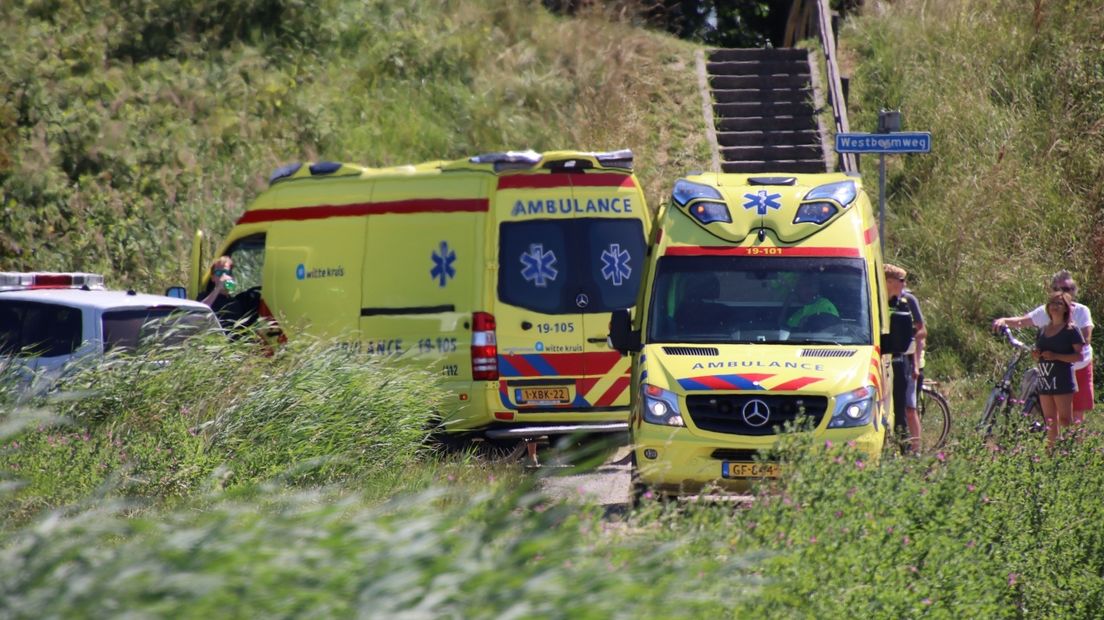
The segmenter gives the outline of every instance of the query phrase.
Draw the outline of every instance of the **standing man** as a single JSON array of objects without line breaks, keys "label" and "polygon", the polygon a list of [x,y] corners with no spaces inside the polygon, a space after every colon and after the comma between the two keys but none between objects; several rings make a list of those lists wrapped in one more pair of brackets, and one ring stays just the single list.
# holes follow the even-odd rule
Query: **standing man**
[{"label": "standing man", "polygon": [[[1091,334],[1094,326],[1089,308],[1074,301],[1072,305],[1072,324],[1080,331],[1085,343],[1081,350],[1081,360],[1072,366],[1075,372],[1076,388],[1073,398],[1072,424],[1076,427],[1083,424],[1085,412],[1091,410],[1094,404],[1094,396]],[[994,320],[992,326],[995,332],[1003,327],[1022,328],[1032,326],[1043,328],[1050,322],[1045,305],[1041,305],[1028,313],[1018,317],[1004,317]],[[1076,299],[1078,288],[1076,283],[1069,271],[1064,269],[1051,276],[1051,293],[1063,292],[1069,294],[1072,299]]]},{"label": "standing man", "polygon": [[908,311],[912,316],[914,335],[907,352],[893,358],[893,383],[895,430],[908,426],[908,452],[918,454],[921,447],[921,424],[917,408],[917,401],[923,356],[927,332],[923,317],[918,301],[911,291],[905,288],[907,273],[903,268],[887,263],[884,268],[890,307],[898,311]]}]

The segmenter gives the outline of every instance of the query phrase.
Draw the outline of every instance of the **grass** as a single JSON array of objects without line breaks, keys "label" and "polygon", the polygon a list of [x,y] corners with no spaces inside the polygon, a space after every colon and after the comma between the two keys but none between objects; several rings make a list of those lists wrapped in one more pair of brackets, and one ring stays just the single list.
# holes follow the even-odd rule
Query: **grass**
[{"label": "grass", "polygon": [[[1003,355],[999,341],[988,336],[985,327],[997,316],[1021,315],[1042,303],[1049,276],[1063,267],[1072,270],[1081,285],[1083,304],[1101,309],[1104,257],[1099,250],[1104,161],[1104,107],[1104,78],[1098,70],[1104,54],[1097,45],[1104,23],[1099,12],[1074,3],[1021,3],[999,0],[965,3],[939,0],[873,4],[842,28],[841,43],[852,69],[851,122],[852,130],[873,130],[880,107],[901,108],[906,130],[931,130],[933,153],[889,158],[886,258],[907,268],[929,319],[929,371],[945,378],[984,375],[992,361]],[[862,162],[866,185],[877,187],[876,159]],[[1098,348],[1104,343],[1100,329],[1093,337]]]},{"label": "grass", "polygon": [[292,161],[332,159],[379,167],[458,157],[505,149],[634,149],[647,198],[653,206],[668,192],[672,179],[709,162],[699,116],[683,114],[686,107],[699,105],[691,44],[633,27],[613,13],[592,9],[585,20],[551,16],[536,0],[503,4],[489,0],[264,2],[142,0],[130,9],[105,0],[87,3],[64,1],[7,4],[0,12],[0,32],[9,43],[0,54],[0,117],[0,270],[86,270],[104,272],[110,285],[158,291],[183,281],[193,231],[201,227],[220,240],[277,166]]}]

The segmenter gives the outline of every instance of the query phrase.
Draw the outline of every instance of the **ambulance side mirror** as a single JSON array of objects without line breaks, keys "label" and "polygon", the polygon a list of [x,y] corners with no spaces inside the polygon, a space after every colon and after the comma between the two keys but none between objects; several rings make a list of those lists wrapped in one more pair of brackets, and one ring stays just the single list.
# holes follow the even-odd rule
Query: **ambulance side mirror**
[{"label": "ambulance side mirror", "polygon": [[640,331],[633,331],[629,310],[624,309],[613,312],[610,319],[609,345],[623,355],[633,352],[638,352],[642,349]]},{"label": "ambulance side mirror", "polygon": [[181,299],[187,299],[186,291],[185,287],[179,286],[174,286],[168,288],[165,293],[166,296]]},{"label": "ambulance side mirror", "polygon": [[895,312],[890,312],[890,333],[882,334],[880,344],[882,354],[899,355],[907,350],[913,338],[913,326],[912,317],[909,312]]}]

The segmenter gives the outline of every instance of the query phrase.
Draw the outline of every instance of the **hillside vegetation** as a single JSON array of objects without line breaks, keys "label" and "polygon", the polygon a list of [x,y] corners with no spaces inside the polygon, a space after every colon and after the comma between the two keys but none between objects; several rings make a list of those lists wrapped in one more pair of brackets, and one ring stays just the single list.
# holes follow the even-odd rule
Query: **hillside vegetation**
[{"label": "hillside vegetation", "polygon": [[656,203],[677,175],[708,164],[691,45],[592,13],[584,20],[551,16],[538,1],[452,0],[352,0],[126,1],[31,0],[0,5],[0,213],[0,268],[105,271],[111,285],[155,290],[184,281],[184,264],[193,231],[202,225],[220,239],[277,165],[295,160],[328,159],[380,166],[455,158],[501,149],[634,149],[649,201]]},{"label": "hillside vegetation", "polygon": [[[1073,271],[1081,286],[1081,300],[1102,316],[1104,310],[1104,24],[1100,3],[1074,0],[1022,2],[1007,0],[915,0],[894,2],[868,2],[863,15],[848,22],[841,35],[852,73],[851,128],[873,131],[879,107],[900,107],[906,130],[933,132],[932,154],[890,157],[887,258],[909,268],[930,321],[933,374],[946,379],[991,370],[986,363],[1000,346],[983,328],[996,316],[1019,315],[1042,303],[1050,275],[1064,267]],[[877,188],[877,158],[868,155],[862,163],[867,187]],[[1104,330],[1096,329],[1095,349],[1104,351]]]}]

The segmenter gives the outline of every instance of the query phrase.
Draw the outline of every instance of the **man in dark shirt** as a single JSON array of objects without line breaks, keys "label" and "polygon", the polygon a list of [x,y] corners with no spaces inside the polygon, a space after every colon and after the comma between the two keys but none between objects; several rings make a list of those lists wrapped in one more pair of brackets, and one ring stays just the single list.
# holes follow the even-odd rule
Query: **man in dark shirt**
[{"label": "man in dark shirt", "polygon": [[895,265],[885,264],[886,284],[890,307],[895,310],[909,312],[912,316],[914,335],[913,340],[906,352],[893,358],[893,376],[895,428],[898,433],[907,426],[908,434],[908,452],[918,453],[920,449],[921,424],[917,409],[917,399],[920,386],[923,355],[927,332],[920,306],[915,296],[905,288],[907,273],[904,269]]}]

